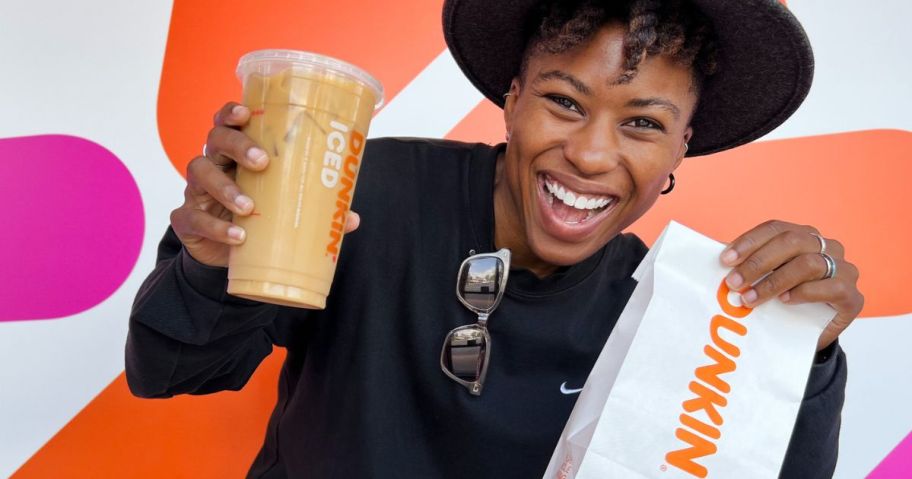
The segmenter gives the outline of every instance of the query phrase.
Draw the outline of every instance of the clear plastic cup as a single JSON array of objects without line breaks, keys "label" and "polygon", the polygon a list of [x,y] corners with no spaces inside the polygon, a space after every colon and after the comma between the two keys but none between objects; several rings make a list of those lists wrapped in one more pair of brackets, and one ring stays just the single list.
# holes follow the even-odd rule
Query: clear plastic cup
[{"label": "clear plastic cup", "polygon": [[229,258],[228,292],[235,296],[288,306],[318,309],[325,307],[343,237],[343,230],[353,195],[369,125],[374,110],[383,103],[383,89],[379,82],[362,70],[345,62],[313,53],[285,50],[262,50],[243,55],[236,72],[243,85],[243,102],[252,112],[250,121],[243,130],[267,152],[270,161],[267,169],[257,172],[238,167],[236,180],[241,190],[255,201],[255,210],[249,217],[236,216],[233,221],[247,232],[244,244],[232,247]]}]

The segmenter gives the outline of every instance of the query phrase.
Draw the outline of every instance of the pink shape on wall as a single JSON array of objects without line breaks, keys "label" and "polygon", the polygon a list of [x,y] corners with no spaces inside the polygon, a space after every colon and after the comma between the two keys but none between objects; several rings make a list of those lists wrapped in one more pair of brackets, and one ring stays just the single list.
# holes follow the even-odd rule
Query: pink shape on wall
[{"label": "pink shape on wall", "polygon": [[36,136],[0,139],[0,201],[3,211],[0,233],[0,321],[48,319],[71,316],[101,303],[123,283],[136,263],[142,245],[144,222],[142,200],[134,178],[118,158],[102,146],[82,138],[59,135]]},{"label": "pink shape on wall", "polygon": [[912,477],[912,431],[867,477],[867,479],[888,479],[907,478]]}]

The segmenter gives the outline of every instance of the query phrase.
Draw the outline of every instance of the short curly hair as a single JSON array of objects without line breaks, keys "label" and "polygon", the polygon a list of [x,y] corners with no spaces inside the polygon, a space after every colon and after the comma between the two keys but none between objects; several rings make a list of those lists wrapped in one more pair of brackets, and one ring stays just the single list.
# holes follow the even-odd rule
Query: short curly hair
[{"label": "short curly hair", "polygon": [[562,53],[587,41],[604,25],[614,21],[626,23],[627,31],[624,42],[624,71],[615,82],[621,84],[630,82],[636,75],[638,66],[647,55],[665,54],[670,56],[678,63],[692,69],[694,74],[694,86],[698,94],[704,79],[717,71],[717,54],[713,30],[708,19],[684,0],[628,0],[624,1],[592,0],[556,0],[542,5],[541,10],[535,17],[538,21],[530,26],[531,34],[522,59],[519,75],[520,79],[524,77],[529,59],[535,54],[542,53],[554,54]]}]

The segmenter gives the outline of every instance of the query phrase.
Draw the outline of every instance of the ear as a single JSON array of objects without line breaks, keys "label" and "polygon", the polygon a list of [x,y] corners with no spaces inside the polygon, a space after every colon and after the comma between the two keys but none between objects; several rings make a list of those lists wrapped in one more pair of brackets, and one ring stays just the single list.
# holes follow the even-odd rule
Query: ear
[{"label": "ear", "polygon": [[509,136],[512,129],[512,121],[515,109],[516,102],[521,90],[519,78],[515,77],[511,82],[509,90],[505,99],[504,112],[504,123],[507,136]]},{"label": "ear", "polygon": [[683,136],[683,140],[680,145],[674,166],[673,170],[678,168],[684,159],[688,149],[685,145],[687,145],[691,139],[693,132],[692,127],[688,126]]}]

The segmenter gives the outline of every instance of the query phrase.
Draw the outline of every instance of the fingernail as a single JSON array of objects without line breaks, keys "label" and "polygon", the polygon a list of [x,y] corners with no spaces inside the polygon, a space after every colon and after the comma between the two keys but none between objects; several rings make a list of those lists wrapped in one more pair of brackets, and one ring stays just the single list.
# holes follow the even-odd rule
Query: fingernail
[{"label": "fingernail", "polygon": [[246,107],[242,105],[237,105],[232,108],[231,112],[233,116],[243,116],[248,111],[247,107]]},{"label": "fingernail", "polygon": [[750,304],[756,301],[758,297],[758,295],[756,291],[752,289],[750,289],[742,295],[742,299],[743,299],[745,303]]},{"label": "fingernail", "polygon": [[788,291],[786,291],[779,296],[780,301],[784,302],[782,303],[787,303],[790,299],[790,292]]},{"label": "fingernail", "polygon": [[730,288],[735,289],[739,288],[743,283],[743,277],[737,271],[733,271],[727,276],[726,281]]},{"label": "fingernail", "polygon": [[234,201],[238,208],[244,211],[252,207],[253,203],[251,198],[244,195],[238,195]]},{"label": "fingernail", "polygon": [[228,230],[228,236],[233,239],[240,241],[244,240],[246,234],[244,230],[240,227],[232,225]]},{"label": "fingernail", "polygon": [[257,147],[253,147],[248,150],[246,155],[249,160],[256,165],[260,166],[266,163],[267,157],[266,153],[261,149]]},{"label": "fingernail", "polygon": [[729,264],[733,263],[738,258],[738,254],[733,248],[728,248],[721,254],[721,258],[724,263]]}]

